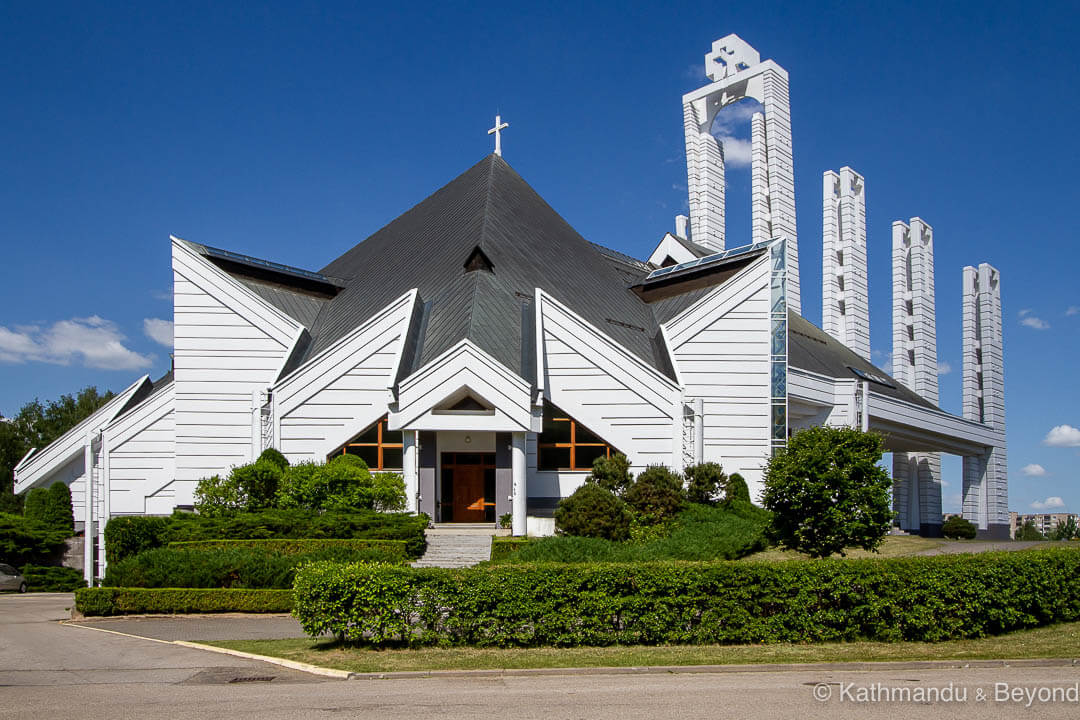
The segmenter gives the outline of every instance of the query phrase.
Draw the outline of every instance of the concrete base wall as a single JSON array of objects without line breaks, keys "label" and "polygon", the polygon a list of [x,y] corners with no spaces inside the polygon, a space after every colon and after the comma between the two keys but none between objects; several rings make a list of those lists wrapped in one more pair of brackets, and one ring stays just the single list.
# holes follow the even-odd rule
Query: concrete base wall
[{"label": "concrete base wall", "polygon": [[943,538],[943,524],[936,524],[922,523],[920,525],[919,534],[921,537],[936,538]]},{"label": "concrete base wall", "polygon": [[980,530],[977,532],[976,539],[981,540],[1008,540],[1012,539],[1010,533],[1010,524],[990,524],[986,530]]}]

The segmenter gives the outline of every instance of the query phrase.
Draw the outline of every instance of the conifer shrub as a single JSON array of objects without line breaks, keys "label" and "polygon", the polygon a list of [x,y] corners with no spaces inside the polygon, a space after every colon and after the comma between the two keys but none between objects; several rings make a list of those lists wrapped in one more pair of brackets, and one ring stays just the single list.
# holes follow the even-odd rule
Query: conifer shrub
[{"label": "conifer shrub", "polygon": [[738,473],[733,473],[727,480],[725,487],[725,492],[723,501],[724,505],[729,507],[741,504],[751,504],[751,500],[747,484],[744,478]]},{"label": "conifer shrub", "polygon": [[171,518],[152,516],[117,516],[108,520],[105,530],[105,538],[106,554],[109,564],[120,561],[144,551],[163,546],[168,542]]},{"label": "conifer shrub", "polygon": [[68,536],[67,531],[53,527],[28,517],[4,513],[0,513],[0,559],[17,567],[29,564],[47,565],[59,563],[65,548],[65,542]]},{"label": "conifer shrub", "polygon": [[586,482],[570,496],[561,500],[555,510],[554,514],[556,529],[559,534],[618,541],[626,540],[629,536],[632,516],[629,506],[609,490],[595,482]]},{"label": "conifer shrub", "polygon": [[21,570],[30,592],[70,592],[87,586],[81,572],[71,568],[66,567],[31,565],[24,565]]},{"label": "conifer shrub", "polygon": [[633,481],[633,476],[629,471],[630,465],[626,456],[618,453],[609,457],[600,457],[594,460],[591,473],[586,477],[586,482],[592,482],[620,497],[629,488]]},{"label": "conifer shrub", "polygon": [[686,493],[687,499],[690,503],[703,504],[714,504],[722,499],[727,481],[727,477],[720,464],[712,462],[706,462],[686,467],[684,474],[687,482]]},{"label": "conifer shrub", "polygon": [[663,466],[648,466],[627,490],[624,495],[625,501],[633,510],[639,523],[646,525],[656,525],[674,518],[684,506],[686,502],[682,476]]},{"label": "conifer shrub", "polygon": [[942,527],[942,532],[944,537],[952,539],[974,539],[977,534],[977,529],[974,524],[960,516],[954,516],[945,522]]}]

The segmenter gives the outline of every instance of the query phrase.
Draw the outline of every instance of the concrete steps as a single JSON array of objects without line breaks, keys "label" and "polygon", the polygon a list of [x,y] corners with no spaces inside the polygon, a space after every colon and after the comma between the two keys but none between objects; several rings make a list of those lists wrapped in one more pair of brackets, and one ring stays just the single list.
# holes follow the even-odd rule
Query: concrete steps
[{"label": "concrete steps", "polygon": [[412,567],[436,567],[455,568],[468,567],[490,559],[492,537],[497,533],[493,524],[441,524],[426,531],[427,549],[423,556],[412,563]]}]

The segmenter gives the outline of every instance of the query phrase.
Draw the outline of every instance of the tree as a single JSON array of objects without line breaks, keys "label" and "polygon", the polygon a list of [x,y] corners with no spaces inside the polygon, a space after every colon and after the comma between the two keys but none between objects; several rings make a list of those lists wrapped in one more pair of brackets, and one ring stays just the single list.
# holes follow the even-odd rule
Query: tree
[{"label": "tree", "polygon": [[789,439],[787,447],[779,449],[768,462],[764,485],[763,505],[773,513],[772,532],[780,544],[816,557],[825,557],[851,547],[873,550],[879,545],[891,526],[894,514],[891,510],[889,492],[892,483],[887,472],[877,464],[881,459],[884,443],[880,436],[849,428],[814,427],[797,432]]},{"label": "tree", "polygon": [[1028,519],[1018,530],[1016,534],[1016,540],[1027,541],[1041,541],[1047,539],[1037,528],[1033,520]]},{"label": "tree", "polygon": [[737,504],[743,504],[748,505],[752,504],[748,487],[745,480],[741,474],[737,473],[733,473],[728,479],[726,484],[723,505],[729,508]]},{"label": "tree", "polygon": [[14,417],[0,423],[0,512],[22,512],[22,500],[13,495],[13,469],[32,447],[41,450],[101,407],[113,397],[113,392],[99,393],[96,387],[90,386],[73,395],[62,395],[59,399],[43,403],[37,399],[24,405]]},{"label": "tree", "polygon": [[944,537],[952,539],[974,539],[977,534],[977,529],[974,524],[960,516],[953,516],[942,525],[942,532]]},{"label": "tree", "polygon": [[1063,540],[1071,540],[1080,536],[1075,518],[1073,516],[1069,516],[1066,522],[1058,522],[1055,528],[1050,535],[1050,539],[1058,541]]},{"label": "tree", "polygon": [[727,478],[720,464],[713,462],[706,462],[686,467],[684,472],[687,482],[686,494],[688,502],[700,504],[715,504],[721,497],[725,489]]}]

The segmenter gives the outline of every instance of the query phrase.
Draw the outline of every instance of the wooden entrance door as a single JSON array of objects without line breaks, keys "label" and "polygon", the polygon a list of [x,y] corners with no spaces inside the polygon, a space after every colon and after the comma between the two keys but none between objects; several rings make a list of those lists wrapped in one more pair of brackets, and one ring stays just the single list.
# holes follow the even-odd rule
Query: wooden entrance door
[{"label": "wooden entrance door", "polygon": [[493,453],[442,453],[442,490],[441,505],[442,522],[495,522],[494,513],[495,457]]}]

